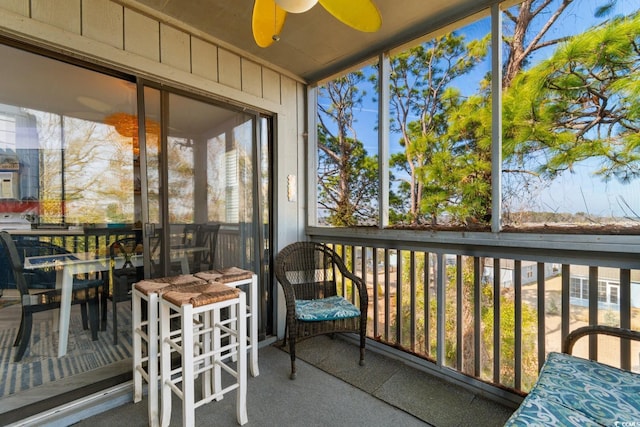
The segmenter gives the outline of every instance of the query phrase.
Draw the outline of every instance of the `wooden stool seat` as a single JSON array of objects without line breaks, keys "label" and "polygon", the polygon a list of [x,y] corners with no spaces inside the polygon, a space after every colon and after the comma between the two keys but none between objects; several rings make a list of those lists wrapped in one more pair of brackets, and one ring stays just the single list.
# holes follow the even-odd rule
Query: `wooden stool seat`
[{"label": "wooden stool seat", "polygon": [[201,279],[209,281],[215,281],[223,284],[239,281],[252,279],[253,273],[250,271],[244,270],[236,267],[232,267],[224,269],[211,270],[195,273],[194,276]]},{"label": "wooden stool seat", "polygon": [[236,288],[232,288],[220,283],[212,282],[208,283],[173,286],[169,289],[163,289],[161,293],[162,298],[178,306],[185,304],[190,304],[194,307],[198,307],[238,297],[240,290]]}]

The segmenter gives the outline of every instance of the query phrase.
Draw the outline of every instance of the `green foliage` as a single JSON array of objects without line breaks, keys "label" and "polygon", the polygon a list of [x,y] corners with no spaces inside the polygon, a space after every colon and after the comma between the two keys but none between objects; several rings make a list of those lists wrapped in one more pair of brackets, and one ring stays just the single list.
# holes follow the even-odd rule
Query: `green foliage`
[{"label": "green foliage", "polygon": [[640,82],[638,75],[640,63],[640,15],[623,18],[616,18],[581,34],[575,36],[562,43],[550,57],[516,76],[511,87],[506,90],[503,99],[503,157],[540,159],[536,172],[551,179],[587,159],[600,158],[602,166],[593,173],[605,179],[615,177],[624,182],[640,176],[640,152],[638,148],[638,122]]},{"label": "green foliage", "polygon": [[[516,327],[520,327],[522,335],[521,343],[522,347],[522,390],[530,390],[537,378],[537,313],[530,305],[523,304],[521,308],[522,325],[515,325],[515,304],[513,298],[502,295],[500,299],[500,354],[501,362],[500,383],[514,386],[515,382],[515,333]],[[493,334],[494,310],[483,309],[483,324],[487,326],[483,330],[483,341],[485,350],[489,354],[493,354]],[[489,359],[481,368],[488,375],[493,369],[491,361]],[[486,289],[488,295],[492,298],[493,290],[491,286],[487,284]]]},{"label": "green foliage", "polygon": [[365,225],[375,223],[377,211],[372,201],[377,200],[378,190],[378,156],[368,156],[362,142],[358,140],[352,127],[355,121],[354,110],[361,105],[364,94],[357,85],[365,79],[361,72],[354,72],[327,83],[320,88],[320,96],[329,100],[330,105],[319,107],[318,143],[319,153],[318,178],[318,205],[328,212],[326,222],[334,226],[346,226]]},{"label": "green foliage", "polygon": [[[490,138],[477,136],[490,121],[483,123],[475,119],[475,112],[479,104],[491,101],[486,95],[467,100],[460,95],[459,91],[450,85],[454,79],[467,73],[487,55],[490,38],[486,37],[466,43],[464,36],[453,32],[432,40],[398,55],[391,60],[391,109],[393,116],[392,128],[403,136],[399,144],[405,148],[403,155],[395,155],[391,160],[391,166],[409,178],[396,187],[402,198],[409,200],[408,214],[394,216],[395,220],[417,223],[427,222],[434,224],[444,215],[448,215],[451,221],[458,223],[486,221],[490,204]],[[483,135],[491,135],[485,128]],[[481,116],[477,119],[487,119]]]}]

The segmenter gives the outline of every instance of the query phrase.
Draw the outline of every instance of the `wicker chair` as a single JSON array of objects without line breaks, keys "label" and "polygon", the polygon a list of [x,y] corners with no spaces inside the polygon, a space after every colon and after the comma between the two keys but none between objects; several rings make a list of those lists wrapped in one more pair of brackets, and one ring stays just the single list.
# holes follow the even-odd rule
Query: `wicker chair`
[{"label": "wicker chair", "polygon": [[[283,289],[287,307],[285,339],[283,345],[284,347],[288,338],[291,362],[291,379],[295,379],[296,373],[295,358],[296,360],[295,346],[297,341],[319,335],[346,332],[354,332],[360,334],[360,365],[364,364],[368,301],[366,285],[363,280],[349,271],[340,257],[330,248],[323,244],[308,242],[298,242],[283,248],[276,257],[275,266],[275,274]],[[339,276],[352,282],[353,298],[359,308],[337,294]]]}]

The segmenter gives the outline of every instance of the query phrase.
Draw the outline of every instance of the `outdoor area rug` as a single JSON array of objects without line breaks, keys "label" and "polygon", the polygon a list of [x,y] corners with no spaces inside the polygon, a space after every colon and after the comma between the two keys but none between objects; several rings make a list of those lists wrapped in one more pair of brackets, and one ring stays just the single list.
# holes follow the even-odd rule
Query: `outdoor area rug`
[{"label": "outdoor area rug", "polygon": [[[19,324],[20,306],[10,307],[3,310],[15,310],[16,321],[14,327],[0,329],[0,362],[2,369],[0,380],[0,398],[64,378],[99,368],[132,357],[131,320],[131,311],[129,302],[123,302],[118,306],[118,346],[113,346],[112,321],[108,322],[107,330],[98,332],[98,341],[92,341],[90,330],[82,330],[82,323],[78,305],[72,308],[67,355],[57,358],[58,332],[52,329],[52,312],[34,314],[33,328],[30,343],[20,363],[13,362],[15,352],[18,348],[13,346]],[[112,315],[109,311],[109,321]]]}]

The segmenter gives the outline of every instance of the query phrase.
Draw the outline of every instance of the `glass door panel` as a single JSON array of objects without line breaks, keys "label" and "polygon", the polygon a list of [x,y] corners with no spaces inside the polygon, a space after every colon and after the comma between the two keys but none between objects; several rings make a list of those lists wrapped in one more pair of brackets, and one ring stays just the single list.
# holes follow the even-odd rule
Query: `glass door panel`
[{"label": "glass door panel", "polygon": [[[175,274],[201,271],[205,269],[235,266],[253,270],[256,212],[254,207],[256,186],[254,167],[255,127],[256,117],[172,93],[168,95],[167,166],[168,221],[171,265],[169,271]],[[214,235],[209,233],[212,225],[219,225]],[[206,244],[208,238],[215,239],[213,246]]]},{"label": "glass door panel", "polygon": [[162,239],[161,235],[162,225],[162,207],[163,194],[161,190],[161,125],[161,92],[157,89],[145,86],[142,92],[145,118],[144,125],[145,132],[140,135],[141,145],[140,143],[139,172],[138,170],[140,189],[139,193],[140,213],[140,218],[143,228],[145,259],[145,277],[161,277],[165,275]]}]

